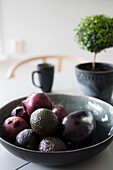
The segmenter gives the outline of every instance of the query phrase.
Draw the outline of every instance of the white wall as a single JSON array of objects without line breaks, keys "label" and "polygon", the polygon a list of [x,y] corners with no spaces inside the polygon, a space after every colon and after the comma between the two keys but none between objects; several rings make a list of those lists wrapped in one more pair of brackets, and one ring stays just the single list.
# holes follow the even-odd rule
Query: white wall
[{"label": "white wall", "polygon": [[3,33],[2,30],[3,32],[2,25],[3,27],[2,20],[2,9],[1,11],[2,7],[1,4],[1,0],[0,1],[0,55],[2,55],[3,51],[2,52],[3,48]]},{"label": "white wall", "polygon": [[[74,34],[73,30],[79,22],[80,18],[84,18],[87,15],[97,14],[104,13],[113,17],[113,0],[1,0],[2,9],[3,31],[3,50],[5,55],[12,57],[19,57],[19,59],[23,59],[23,57],[28,57],[42,55],[62,54],[65,55],[72,55],[85,57],[92,60],[90,56],[94,56],[88,52],[83,50],[78,46],[74,43]],[[13,40],[23,40],[25,43],[25,53],[17,55],[11,54],[11,50],[10,42]],[[113,62],[113,49],[108,49],[107,53],[103,52],[97,56],[99,56],[97,60],[103,61],[104,56],[104,61],[108,61]]]}]

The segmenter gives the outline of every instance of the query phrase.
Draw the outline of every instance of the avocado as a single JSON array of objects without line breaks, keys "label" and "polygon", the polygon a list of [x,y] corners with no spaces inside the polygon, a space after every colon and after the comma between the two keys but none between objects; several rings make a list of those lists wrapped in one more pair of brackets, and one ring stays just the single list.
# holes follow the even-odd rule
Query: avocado
[{"label": "avocado", "polygon": [[37,150],[40,140],[40,137],[31,129],[25,129],[21,131],[21,133],[20,131],[16,137],[16,139],[15,144],[19,146],[24,148],[33,150]]},{"label": "avocado", "polygon": [[59,138],[55,137],[47,137],[43,139],[42,139],[39,145],[39,151],[46,152],[61,151],[65,151],[66,150],[66,146],[64,142]]},{"label": "avocado", "polygon": [[51,110],[45,108],[41,108],[36,110],[31,114],[30,120],[31,128],[39,135],[44,137],[49,136],[55,133],[56,133],[57,129],[58,131],[59,125],[59,121],[57,117]]}]

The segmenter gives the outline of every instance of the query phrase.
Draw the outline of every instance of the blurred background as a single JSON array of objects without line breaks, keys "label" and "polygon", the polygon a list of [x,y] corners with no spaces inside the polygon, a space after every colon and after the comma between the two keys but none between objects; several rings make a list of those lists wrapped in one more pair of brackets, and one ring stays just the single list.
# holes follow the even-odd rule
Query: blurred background
[{"label": "blurred background", "polygon": [[[77,26],[81,18],[86,18],[84,17],[88,15],[99,14],[103,13],[112,17],[113,17],[113,0],[78,0],[21,0],[23,1],[17,0],[0,0],[0,59],[2,60],[8,58],[17,58],[20,60],[25,58],[34,57],[40,55],[71,55],[83,57],[87,57],[90,61],[93,55],[86,51],[83,51],[79,46],[75,44],[74,39],[74,33],[73,29]],[[102,61],[105,56],[104,61],[107,61],[113,58],[113,49],[109,49],[106,54],[105,52],[100,53],[97,59]]]},{"label": "blurred background", "polygon": [[[109,16],[113,17],[113,0],[66,0],[0,0],[0,83],[0,94],[3,98],[6,93],[6,88],[13,87],[14,83],[19,83],[18,87],[23,88],[23,80],[26,94],[28,93],[27,84],[31,84],[31,91],[35,90],[31,82],[31,73],[36,67],[37,62],[33,63],[28,63],[25,68],[25,64],[16,73],[16,78],[8,80],[6,75],[8,70],[11,65],[17,61],[19,61],[33,57],[48,55],[63,55],[79,57],[84,60],[93,61],[93,54],[81,49],[74,41],[74,29],[80,21],[81,18],[84,18],[89,15],[98,14],[105,14]],[[113,48],[111,48],[98,54],[96,61],[101,62],[113,63]],[[72,65],[68,63],[64,67],[74,73],[74,67],[76,63],[73,62]],[[12,94],[11,90],[8,91]],[[17,95],[15,92],[15,97]]]}]

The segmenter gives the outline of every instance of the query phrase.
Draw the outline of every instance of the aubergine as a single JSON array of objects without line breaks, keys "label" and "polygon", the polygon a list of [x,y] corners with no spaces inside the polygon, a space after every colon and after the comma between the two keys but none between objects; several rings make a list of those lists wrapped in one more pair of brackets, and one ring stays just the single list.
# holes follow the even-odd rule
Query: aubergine
[{"label": "aubergine", "polygon": [[92,113],[92,112],[85,110],[78,110],[71,113],[65,117],[64,117],[62,121],[61,126],[62,135],[66,141],[67,145],[73,148],[78,148],[86,146],[88,146],[92,140],[93,137],[95,133],[96,126],[96,122],[94,117]]}]

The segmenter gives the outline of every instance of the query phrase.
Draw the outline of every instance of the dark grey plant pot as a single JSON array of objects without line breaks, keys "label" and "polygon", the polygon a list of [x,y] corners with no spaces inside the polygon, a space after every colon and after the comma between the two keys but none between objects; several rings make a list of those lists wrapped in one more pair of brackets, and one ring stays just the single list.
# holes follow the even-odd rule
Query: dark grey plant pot
[{"label": "dark grey plant pot", "polygon": [[75,66],[75,70],[76,76],[78,82],[78,86],[80,94],[84,95],[91,96],[95,97],[110,103],[111,101],[112,94],[113,90],[113,66],[112,64],[100,63],[96,63],[95,68],[96,66],[96,68],[100,66],[106,68],[106,69],[109,68],[109,70],[103,71],[90,71],[86,70],[86,68],[90,68],[92,67],[92,63],[86,63],[82,64],[79,64]]}]

